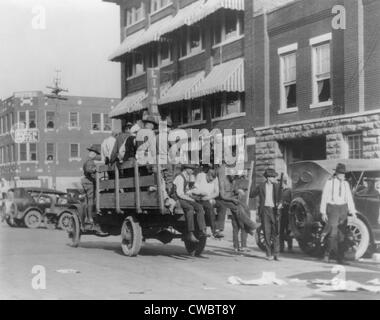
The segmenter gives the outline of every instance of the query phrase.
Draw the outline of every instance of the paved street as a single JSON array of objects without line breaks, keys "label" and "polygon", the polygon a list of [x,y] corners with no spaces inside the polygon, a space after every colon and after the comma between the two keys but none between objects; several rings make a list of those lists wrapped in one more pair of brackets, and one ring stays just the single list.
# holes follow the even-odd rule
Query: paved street
[{"label": "paved street", "polygon": [[[210,240],[203,258],[195,258],[187,256],[182,242],[178,240],[166,246],[152,240],[147,242],[137,258],[129,258],[122,255],[118,237],[105,238],[83,237],[80,247],[76,249],[70,247],[66,234],[61,231],[13,229],[2,223],[0,227],[0,299],[206,299],[210,300],[239,299],[379,299],[380,295],[365,292],[349,293],[322,293],[317,291],[315,285],[290,283],[290,279],[331,279],[335,276],[331,272],[332,266],[306,257],[297,250],[295,254],[286,254],[280,262],[269,262],[264,259],[264,254],[257,249],[252,238],[250,240],[251,253],[243,255],[235,255],[231,250],[231,234],[229,224],[226,233],[226,239],[222,241]],[[347,268],[347,278],[363,283],[376,278],[380,278],[380,265],[370,261],[356,262]],[[288,284],[280,287],[274,285],[257,287],[232,285],[227,282],[228,277],[237,276],[245,280],[260,278],[263,271],[275,271],[278,279],[286,280]],[[34,290],[31,285],[33,275],[31,271],[34,265],[43,265],[46,269],[46,290]],[[81,272],[74,274],[57,273],[58,269],[74,269]]]}]

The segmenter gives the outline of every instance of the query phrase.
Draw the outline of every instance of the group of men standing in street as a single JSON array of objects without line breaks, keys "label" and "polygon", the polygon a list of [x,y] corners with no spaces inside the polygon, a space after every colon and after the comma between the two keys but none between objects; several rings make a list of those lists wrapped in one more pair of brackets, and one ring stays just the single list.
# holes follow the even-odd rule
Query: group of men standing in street
[{"label": "group of men standing in street", "polygon": [[[231,213],[231,219],[233,230],[233,246],[236,251],[242,251],[246,250],[247,234],[253,235],[258,226],[250,217],[250,210],[244,197],[259,198],[258,210],[264,241],[267,260],[279,261],[279,253],[284,251],[286,242],[289,251],[292,251],[292,238],[289,226],[289,212],[292,195],[288,177],[282,174],[280,179],[274,169],[268,168],[264,173],[265,181],[250,190],[239,185],[238,180],[235,176],[228,174],[228,166],[224,161],[221,165],[209,166],[197,166],[186,164],[180,166],[166,165],[162,166],[165,187],[164,194],[165,205],[173,210],[177,201],[180,205],[185,215],[186,225],[186,234],[185,239],[191,242],[198,242],[200,238],[211,236],[207,233],[206,220],[210,223],[212,234],[215,238],[224,238],[223,233],[227,208]],[[343,164],[338,164],[334,176],[327,182],[323,192],[320,211],[326,226],[323,233],[323,237],[327,243],[327,247],[325,260],[329,261],[332,251],[336,254],[338,262],[343,263],[342,243],[347,223],[348,212],[355,216],[355,209],[349,184],[344,180],[345,168]],[[96,169],[95,158],[100,155],[105,164],[113,164],[118,161],[125,161],[136,158],[138,147],[136,140],[136,133],[143,127],[148,129],[157,130],[158,124],[152,116],[134,124],[128,123],[123,132],[117,135],[113,134],[103,142],[100,149],[94,146],[88,147],[89,157],[83,165],[84,176],[82,183],[86,194],[90,217],[95,217],[94,202],[95,176]],[[158,156],[162,156],[159,149]]]}]

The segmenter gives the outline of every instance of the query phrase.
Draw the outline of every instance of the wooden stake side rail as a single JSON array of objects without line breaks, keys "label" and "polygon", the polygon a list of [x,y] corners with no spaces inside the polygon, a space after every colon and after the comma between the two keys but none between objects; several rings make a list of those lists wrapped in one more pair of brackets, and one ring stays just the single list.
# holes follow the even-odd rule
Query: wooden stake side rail
[{"label": "wooden stake side rail", "polygon": [[[160,166],[157,165],[155,172],[150,175],[144,176],[139,176],[139,166],[136,161],[128,161],[119,166],[115,165],[111,167],[104,165],[97,165],[96,184],[96,207],[98,212],[103,209],[112,209],[119,213],[121,213],[123,209],[135,209],[137,213],[142,213],[144,209],[150,210],[157,209],[158,213],[166,213],[164,206],[162,192],[160,192],[162,187]],[[134,176],[127,178],[120,178],[120,171],[126,169],[133,169]],[[106,173],[114,172],[115,180],[101,180],[102,176],[106,177]],[[146,189],[152,186],[157,186],[157,191],[141,191],[141,189]],[[134,191],[129,190],[134,189]]]}]

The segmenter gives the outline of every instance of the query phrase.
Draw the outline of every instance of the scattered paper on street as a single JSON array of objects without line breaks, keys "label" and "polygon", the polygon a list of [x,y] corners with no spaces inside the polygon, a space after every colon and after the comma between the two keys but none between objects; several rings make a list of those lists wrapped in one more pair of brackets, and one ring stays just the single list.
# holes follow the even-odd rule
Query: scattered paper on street
[{"label": "scattered paper on street", "polygon": [[228,280],[229,283],[235,285],[246,285],[257,286],[272,285],[272,284],[281,286],[282,285],[286,285],[287,283],[281,279],[277,279],[275,273],[273,272],[263,272],[262,276],[260,279],[248,280],[242,280],[241,278],[234,276],[229,277]]},{"label": "scattered paper on street", "polygon": [[316,284],[319,290],[325,292],[349,292],[366,291],[374,293],[380,293],[380,286],[369,285],[365,285],[358,283],[359,282],[349,280],[349,281],[342,280],[336,281],[337,279],[333,278],[335,279],[329,280],[316,280],[311,283]]},{"label": "scattered paper on street", "polygon": [[371,280],[366,283],[373,285],[380,286],[380,279],[376,278],[376,279]]}]

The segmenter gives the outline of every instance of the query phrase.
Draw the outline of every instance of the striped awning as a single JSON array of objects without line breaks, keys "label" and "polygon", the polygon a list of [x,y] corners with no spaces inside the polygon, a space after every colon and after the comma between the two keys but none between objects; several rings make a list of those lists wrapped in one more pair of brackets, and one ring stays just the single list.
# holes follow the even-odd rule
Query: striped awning
[{"label": "striped awning", "polygon": [[205,73],[204,71],[199,71],[201,72],[194,73],[186,76],[182,78],[173,85],[166,93],[167,94],[162,94],[158,104],[161,105],[184,100],[190,100],[193,94],[199,90],[202,83],[204,79]]},{"label": "striped awning", "polygon": [[164,26],[169,24],[172,19],[172,16],[168,16],[150,25],[148,29],[142,29],[126,37],[116,50],[109,56],[109,60],[115,61],[123,55],[151,42],[160,41],[160,31]]},{"label": "striped awning", "polygon": [[[144,90],[140,90],[129,95],[124,98],[110,113],[110,118],[117,118],[122,116],[126,114],[136,112],[147,108],[148,104],[147,100],[148,96],[147,92]],[[171,86],[171,82],[165,82],[160,85],[160,95],[162,96],[166,95]]]},{"label": "striped awning", "polygon": [[125,97],[116,107],[111,110],[110,114],[109,114],[111,118],[116,118],[128,113],[134,112],[144,108],[142,104],[143,100],[147,97],[147,94],[145,90],[141,90],[133,93]]},{"label": "striped awning", "polygon": [[180,9],[179,10],[175,16],[173,16],[170,22],[162,27],[158,32],[160,36],[164,36],[164,35],[174,31],[186,25],[190,20],[188,18],[192,16],[194,12],[199,10],[204,4],[204,0],[198,0]]},{"label": "striped awning", "polygon": [[191,13],[186,19],[186,24],[191,25],[196,23],[205,18],[211,14],[222,8],[227,9],[235,10],[244,11],[244,0],[209,0],[207,1],[201,1],[204,3]]},{"label": "striped awning", "polygon": [[190,98],[196,98],[212,94],[219,92],[245,92],[244,73],[244,58],[238,58],[218,65],[213,68],[211,72],[207,75],[200,88],[195,92],[194,91]]}]

